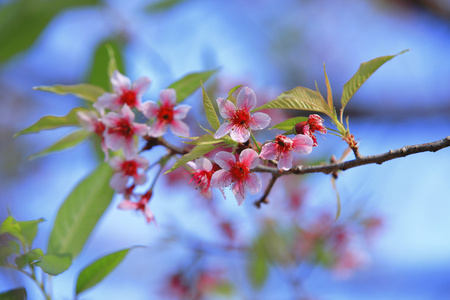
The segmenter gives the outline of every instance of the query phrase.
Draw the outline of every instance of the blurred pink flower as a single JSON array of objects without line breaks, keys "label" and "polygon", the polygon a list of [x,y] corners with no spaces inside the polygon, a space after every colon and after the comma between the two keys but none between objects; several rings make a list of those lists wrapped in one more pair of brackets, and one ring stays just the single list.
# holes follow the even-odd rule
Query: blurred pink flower
[{"label": "blurred pink flower", "polygon": [[149,164],[148,159],[136,155],[136,156],[126,159],[116,156],[111,159],[109,163],[115,172],[110,181],[110,186],[115,190],[119,192],[124,192],[130,177],[134,179],[134,185],[139,185],[145,183],[147,179],[146,172],[138,172],[139,168],[144,171],[148,168]]},{"label": "blurred pink flower", "polygon": [[161,91],[160,96],[160,105],[152,101],[144,102],[142,105],[142,110],[147,119],[156,118],[155,122],[151,126],[149,135],[153,137],[159,137],[166,133],[168,126],[174,135],[185,136],[189,136],[189,128],[187,124],[182,121],[186,116],[191,107],[187,105],[176,105],[176,91],[173,89],[166,89]]},{"label": "blurred pink flower", "polygon": [[152,221],[155,222],[155,220],[154,216],[152,212],[148,206],[148,204],[152,195],[152,191],[150,190],[148,191],[143,196],[142,194],[138,203],[131,201],[128,199],[123,200],[118,206],[119,209],[126,210],[130,210],[141,211],[144,215],[148,224]]},{"label": "blurred pink flower", "polygon": [[148,125],[142,124],[134,123],[134,114],[128,106],[129,105],[124,105],[119,113],[109,112],[102,120],[107,127],[104,133],[105,144],[110,149],[116,151],[123,148],[125,157],[130,157],[136,154],[136,148],[134,135],[143,136],[148,133],[149,129]]},{"label": "blurred pink flower", "polygon": [[255,194],[260,191],[262,184],[261,180],[256,174],[251,172],[250,170],[256,167],[259,163],[259,158],[257,152],[252,149],[246,149],[241,152],[238,162],[234,155],[228,152],[222,151],[216,154],[215,161],[222,169],[215,172],[212,177],[211,182],[214,187],[224,188],[232,185],[232,191],[239,205],[241,205],[245,198],[247,190],[252,194]]},{"label": "blurred pink flower", "polygon": [[81,126],[86,130],[94,133],[101,137],[101,148],[102,150],[105,155],[105,161],[109,159],[109,155],[107,145],[106,147],[105,141],[103,135],[104,132],[106,127],[105,126],[102,122],[97,113],[93,111],[81,111],[77,112],[77,117],[79,121]]},{"label": "blurred pink flower", "polygon": [[317,146],[317,140],[314,134],[316,131],[325,134],[327,133],[327,129],[323,125],[323,121],[324,121],[319,115],[315,114],[311,114],[308,118],[308,120],[296,124],[294,130],[296,134],[303,134],[312,138],[313,142],[313,146]]},{"label": "blurred pink flower", "polygon": [[206,158],[200,158],[193,161],[187,163],[193,170],[190,172],[193,176],[188,184],[192,184],[196,188],[200,188],[200,192],[203,196],[207,198],[211,198],[211,179],[214,172],[212,163]]},{"label": "blurred pink flower", "polygon": [[116,69],[111,76],[111,81],[114,93],[105,93],[99,97],[96,103],[94,103],[94,107],[101,112],[105,110],[103,109],[116,110],[120,109],[123,105],[127,105],[131,108],[135,108],[142,111],[141,104],[141,98],[148,88],[151,82],[151,80],[147,77],[142,77],[138,79],[131,84],[130,79],[123,75]]},{"label": "blurred pink flower", "polygon": [[311,153],[312,149],[313,141],[310,137],[305,135],[300,134],[291,139],[283,135],[277,135],[275,141],[265,144],[262,148],[260,155],[262,159],[270,160],[274,159],[278,160],[278,169],[281,170],[281,169],[288,170],[292,167],[293,156],[292,152],[295,152],[306,155]]},{"label": "blurred pink flower", "polygon": [[260,130],[266,128],[269,124],[271,119],[267,114],[259,112],[251,115],[250,112],[256,105],[256,97],[252,89],[244,86],[239,93],[237,99],[237,107],[230,101],[223,98],[216,99],[218,104],[221,116],[225,119],[225,122],[219,127],[214,136],[217,140],[229,133],[232,139],[237,142],[243,143],[249,140],[250,134],[250,130]]}]

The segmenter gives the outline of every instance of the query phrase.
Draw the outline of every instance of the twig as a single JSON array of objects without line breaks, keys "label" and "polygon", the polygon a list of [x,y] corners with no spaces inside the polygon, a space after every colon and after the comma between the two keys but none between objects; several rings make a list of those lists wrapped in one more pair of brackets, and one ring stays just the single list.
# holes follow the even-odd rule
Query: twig
[{"label": "twig", "polygon": [[267,186],[263,196],[257,201],[254,202],[254,205],[258,208],[260,208],[262,203],[267,204],[268,204],[269,201],[268,201],[267,197],[276,181],[278,179],[279,175],[278,173],[276,174],[272,173],[272,177],[270,181]]}]

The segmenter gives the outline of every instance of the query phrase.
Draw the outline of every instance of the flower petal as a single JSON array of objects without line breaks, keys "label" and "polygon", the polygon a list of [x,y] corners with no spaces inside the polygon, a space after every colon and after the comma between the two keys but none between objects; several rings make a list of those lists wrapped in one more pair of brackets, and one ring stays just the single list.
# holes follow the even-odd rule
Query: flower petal
[{"label": "flower petal", "polygon": [[146,173],[141,173],[143,174],[136,174],[134,177],[133,175],[134,179],[134,184],[139,185],[145,184],[147,180],[147,176]]},{"label": "flower petal", "polygon": [[123,160],[122,158],[118,156],[115,156],[109,160],[109,163],[111,167],[114,171],[119,171],[121,170],[121,166],[123,162]]},{"label": "flower petal", "polygon": [[116,94],[109,93],[105,93],[101,95],[93,105],[98,111],[102,111],[105,109],[115,110],[119,108],[121,106],[119,103],[120,96]]},{"label": "flower petal", "polygon": [[211,185],[214,187],[222,188],[230,186],[232,182],[232,177],[231,173],[227,172],[226,170],[222,169],[223,170],[219,170],[214,173],[211,179]]},{"label": "flower petal", "polygon": [[118,208],[124,210],[134,210],[138,209],[138,204],[134,202],[127,200],[123,200],[123,201],[119,203]]},{"label": "flower petal", "polygon": [[160,99],[162,106],[172,106],[176,104],[176,91],[173,89],[165,89],[160,92]]},{"label": "flower petal", "polygon": [[262,184],[261,180],[257,174],[253,173],[249,173],[247,177],[244,182],[245,185],[248,189],[250,194],[252,194],[252,195],[257,193],[261,190],[262,186]]},{"label": "flower petal", "polygon": [[224,151],[219,151],[215,156],[214,161],[223,169],[227,171],[231,169],[234,164],[235,166],[236,160],[236,159],[234,155],[228,152]]},{"label": "flower petal", "polygon": [[157,103],[150,101],[148,101],[141,104],[141,110],[145,116],[146,117],[149,119],[150,119],[157,116],[160,109],[160,107]]},{"label": "flower petal", "polygon": [[136,96],[139,97],[147,91],[150,85],[151,81],[149,77],[144,76],[139,78],[135,81],[133,83],[131,88],[135,93],[136,91]]},{"label": "flower petal", "polygon": [[115,173],[111,178],[109,183],[110,185],[115,191],[120,192],[121,192],[125,191],[127,183],[128,183],[128,176],[123,176],[123,174],[121,173]]},{"label": "flower petal", "polygon": [[293,146],[292,144],[293,151],[294,151],[301,154],[306,155],[311,153],[314,142],[312,138],[309,136],[301,134],[297,134],[292,140],[293,140]]},{"label": "flower petal", "polygon": [[244,109],[248,111],[252,110],[256,105],[256,96],[252,89],[247,87],[243,87],[240,91],[237,98],[237,105],[238,109]]},{"label": "flower petal", "polygon": [[292,152],[288,151],[284,151],[284,152],[280,154],[280,157],[278,163],[278,169],[281,170],[281,169],[285,170],[289,170],[292,166],[293,156]]},{"label": "flower petal", "polygon": [[239,206],[242,204],[245,199],[246,194],[245,185],[240,181],[233,183],[232,187],[232,191],[237,201]]},{"label": "flower petal", "polygon": [[128,120],[131,124],[134,120],[135,116],[133,112],[129,106],[125,104],[124,106],[123,104],[121,111],[123,118],[124,119]]},{"label": "flower petal", "polygon": [[251,149],[246,149],[242,151],[240,155],[240,162],[244,164],[246,166],[251,169],[255,168],[259,163],[259,159],[258,154],[255,150]]},{"label": "flower petal", "polygon": [[269,160],[274,159],[276,159],[278,155],[277,150],[276,144],[272,142],[271,142],[264,145],[263,146],[259,156],[263,159]]},{"label": "flower petal", "polygon": [[189,132],[189,126],[185,123],[184,122],[179,120],[173,119],[171,123],[170,122],[169,127],[173,134],[180,136],[187,137],[190,135]]},{"label": "flower petal", "polygon": [[217,130],[215,134],[214,133],[214,137],[215,139],[219,139],[221,138],[230,132],[233,127],[233,124],[231,124],[228,122],[224,122]]},{"label": "flower petal", "polygon": [[196,168],[196,169],[200,170],[204,170],[208,172],[210,172],[211,171],[213,167],[211,162],[209,159],[205,158],[200,158],[195,160]]},{"label": "flower petal", "polygon": [[191,106],[187,105],[179,105],[175,107],[174,106],[173,113],[173,118],[176,119],[184,119],[186,116],[188,112],[191,108]]},{"label": "flower petal", "polygon": [[221,118],[228,119],[233,118],[235,113],[236,109],[235,105],[230,101],[223,98],[219,98],[215,101],[217,101],[220,114],[223,117]]},{"label": "flower petal", "polygon": [[146,219],[147,223],[151,223],[149,222],[153,221],[155,222],[155,218],[152,212],[148,206],[145,206],[143,213]]},{"label": "flower petal", "polygon": [[150,128],[145,124],[136,123],[132,123],[132,127],[134,134],[140,136],[144,136],[149,132]]},{"label": "flower petal", "polygon": [[123,89],[129,90],[131,84],[130,79],[123,75],[117,70],[115,70],[112,75],[111,77],[111,81],[114,92],[121,93]]},{"label": "flower petal", "polygon": [[252,130],[260,130],[266,128],[269,124],[271,120],[270,116],[264,113],[258,112],[256,113],[251,115],[251,117],[250,126]]},{"label": "flower petal", "polygon": [[149,135],[152,137],[159,137],[166,133],[167,129],[167,123],[156,120],[151,126],[149,131],[148,134]]},{"label": "flower petal", "polygon": [[235,141],[240,143],[244,143],[247,142],[250,137],[250,131],[244,126],[240,126],[234,125],[231,130],[230,133],[230,137]]}]

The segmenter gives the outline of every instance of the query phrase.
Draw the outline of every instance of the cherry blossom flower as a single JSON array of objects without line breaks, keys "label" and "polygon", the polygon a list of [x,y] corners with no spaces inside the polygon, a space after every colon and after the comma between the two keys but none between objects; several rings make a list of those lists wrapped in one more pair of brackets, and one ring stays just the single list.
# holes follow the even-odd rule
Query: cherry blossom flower
[{"label": "cherry blossom flower", "polygon": [[134,137],[135,135],[142,136],[146,135],[150,129],[147,125],[143,124],[134,123],[134,114],[128,106],[129,105],[124,105],[119,113],[113,112],[109,112],[106,116],[102,118],[102,121],[107,127],[104,133],[105,144],[110,149],[116,151],[123,148],[125,157],[129,157],[135,155],[136,151],[136,147]]},{"label": "cherry blossom flower", "polygon": [[277,135],[275,141],[265,144],[262,148],[260,155],[261,158],[266,159],[274,159],[278,160],[278,169],[289,170],[292,166],[293,156],[292,152],[295,152],[306,155],[311,153],[312,149],[313,141],[311,137],[305,135],[299,134],[292,139],[287,137],[283,135]]},{"label": "cherry blossom flower", "polygon": [[130,79],[123,75],[116,69],[111,76],[111,81],[114,93],[105,93],[99,97],[96,103],[94,103],[94,107],[98,110],[102,112],[106,109],[112,110],[116,110],[120,109],[123,105],[127,105],[131,108],[135,108],[142,111],[141,103],[141,99],[142,95],[146,92],[151,82],[151,80],[147,77],[142,77],[138,79],[131,84]]},{"label": "cherry blossom flower", "polygon": [[147,178],[146,173],[138,172],[139,168],[144,171],[148,168],[149,164],[148,159],[136,155],[136,156],[125,159],[118,156],[113,157],[109,162],[109,163],[114,171],[115,172],[110,181],[110,186],[115,190],[119,192],[125,192],[127,184],[130,178],[134,178],[134,185],[138,185],[146,183]]},{"label": "cherry blossom flower", "polygon": [[234,155],[228,152],[222,151],[216,154],[215,161],[222,169],[215,172],[212,177],[211,182],[212,186],[222,188],[232,185],[232,191],[239,205],[241,205],[245,198],[247,190],[252,194],[255,194],[260,191],[262,184],[260,179],[256,174],[251,172],[250,170],[256,167],[259,163],[259,158],[257,152],[252,149],[246,149],[241,152],[238,162]]},{"label": "cherry blossom flower", "polygon": [[266,128],[269,124],[271,119],[267,114],[258,112],[254,114],[250,114],[250,112],[256,105],[256,97],[252,89],[244,86],[239,93],[237,99],[237,108],[231,101],[221,98],[217,99],[218,107],[219,105],[220,114],[226,121],[219,127],[214,136],[217,140],[229,133],[233,140],[242,143],[247,142],[251,134],[250,130],[260,130]]},{"label": "cherry blossom flower", "polygon": [[196,188],[200,188],[200,194],[207,198],[211,198],[211,180],[212,176],[215,171],[213,170],[213,166],[209,159],[205,158],[200,158],[193,161],[186,163],[193,169],[191,173],[193,176],[188,184],[192,184]]},{"label": "cherry blossom flower", "polygon": [[307,121],[299,122],[301,123],[296,124],[294,130],[296,134],[301,134],[309,136],[312,138],[314,147],[318,145],[317,142],[316,136],[314,134],[315,131],[325,134],[327,133],[327,129],[323,125],[323,121],[324,121],[320,116],[316,114],[313,114],[309,116]]},{"label": "cherry blossom flower", "polygon": [[155,218],[152,212],[148,206],[148,204],[152,195],[152,191],[150,189],[148,192],[142,195],[139,201],[140,202],[135,202],[131,201],[128,199],[123,200],[118,206],[119,209],[126,210],[130,210],[141,211],[144,215],[148,224],[152,221],[155,222]]},{"label": "cherry blossom flower", "polygon": [[106,147],[105,141],[103,135],[104,132],[106,127],[105,126],[95,111],[80,111],[78,112],[77,113],[77,117],[79,121],[81,126],[86,130],[94,133],[101,137],[101,148],[103,152],[105,155],[105,161],[109,159],[109,155],[107,145]]},{"label": "cherry blossom flower", "polygon": [[176,135],[185,136],[189,136],[189,127],[180,119],[184,119],[191,107],[187,105],[176,105],[176,91],[173,89],[166,89],[161,91],[160,96],[160,105],[151,101],[146,102],[142,104],[144,114],[148,119],[155,118],[155,122],[150,127],[149,135],[153,137],[159,137],[166,133],[168,128]]}]

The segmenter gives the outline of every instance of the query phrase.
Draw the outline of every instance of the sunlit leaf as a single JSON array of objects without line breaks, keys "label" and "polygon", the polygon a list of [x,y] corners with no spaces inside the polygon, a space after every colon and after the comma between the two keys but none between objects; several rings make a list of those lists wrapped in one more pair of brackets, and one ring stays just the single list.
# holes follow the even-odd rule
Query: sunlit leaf
[{"label": "sunlit leaf", "polygon": [[21,288],[23,287],[14,289],[4,292],[0,293],[0,300],[26,300],[27,298],[27,294],[25,288]]},{"label": "sunlit leaf", "polygon": [[409,50],[405,50],[397,54],[385,56],[376,58],[369,61],[361,64],[358,70],[354,75],[344,86],[341,101],[342,106],[342,110],[344,109],[348,102],[356,92],[371,75],[381,66],[386,62],[399,55],[404,53]]},{"label": "sunlit leaf", "polygon": [[169,10],[178,5],[186,1],[187,0],[162,0],[160,1],[154,2],[146,6],[145,9],[148,13],[158,13],[163,12]]},{"label": "sunlit leaf", "polygon": [[31,264],[41,260],[44,255],[44,253],[41,249],[37,248],[30,251],[16,258],[15,261],[16,264],[19,269],[22,269]]},{"label": "sunlit leaf", "polygon": [[39,131],[58,128],[66,126],[71,126],[80,125],[77,116],[77,112],[82,111],[87,111],[86,109],[79,107],[73,109],[65,116],[60,117],[52,116],[46,116],[41,118],[37,122],[15,134],[14,137],[16,137],[23,134],[41,132]]},{"label": "sunlit leaf", "polygon": [[52,145],[28,157],[29,160],[31,160],[51,153],[56,152],[70,148],[75,146],[85,140],[91,133],[85,130],[77,130],[64,137]]},{"label": "sunlit leaf", "polygon": [[121,263],[127,254],[132,248],[119,251],[113,253],[105,256],[97,260],[82,270],[79,275],[77,279],[76,286],[76,293],[77,295],[86,290],[93,287],[100,282]]},{"label": "sunlit leaf", "polygon": [[67,254],[74,258],[79,254],[92,231],[110,203],[112,199],[114,192],[108,184],[113,172],[110,166],[106,163],[102,163],[98,168],[75,187],[61,206],[56,217],[50,236],[47,250],[48,254],[58,254],[62,255]]},{"label": "sunlit leaf", "polygon": [[7,233],[21,241],[24,245],[25,244],[25,240],[21,231],[21,228],[19,224],[12,216],[8,216],[2,223],[0,227],[0,233],[3,234]]},{"label": "sunlit leaf", "polygon": [[82,99],[92,102],[96,102],[98,97],[105,93],[104,89],[98,86],[84,83],[81,84],[71,85],[40,86],[32,88],[35,90],[45,91],[57,94],[64,95],[71,94]]},{"label": "sunlit leaf", "polygon": [[71,266],[72,260],[70,255],[60,255],[48,254],[43,256],[41,260],[35,263],[35,265],[39,267],[46,273],[52,275],[57,275],[62,273],[68,269]]},{"label": "sunlit leaf", "polygon": [[184,155],[178,160],[175,163],[172,167],[172,168],[165,172],[165,174],[169,173],[186,164],[187,162],[192,161],[208,153],[218,147],[218,145],[216,144],[206,144],[204,145],[198,145],[193,148],[190,152]]},{"label": "sunlit leaf", "polygon": [[307,117],[299,116],[301,117],[296,117],[288,119],[280,123],[275,125],[271,128],[269,129],[278,129],[287,131],[293,129],[296,124],[308,120],[308,117]]},{"label": "sunlit leaf", "polygon": [[179,80],[175,82],[168,87],[176,90],[177,102],[179,103],[183,101],[190,95],[196,91],[200,87],[202,82],[206,82],[209,78],[209,77],[218,71],[218,68],[213,70],[201,72],[191,73],[185,76]]},{"label": "sunlit leaf", "polygon": [[220,123],[216,112],[213,105],[208,96],[202,84],[201,87],[202,87],[203,103],[206,116],[207,119],[209,123],[214,130],[216,130],[220,127]]},{"label": "sunlit leaf", "polygon": [[331,114],[327,104],[319,92],[311,90],[307,88],[303,87],[297,87],[289,91],[283,93],[277,97],[277,99],[271,101],[253,110],[254,111],[265,109],[288,109],[301,110],[312,111],[322,113],[329,115]]}]

